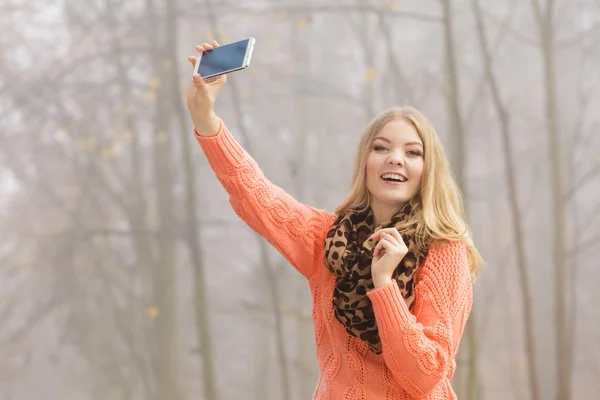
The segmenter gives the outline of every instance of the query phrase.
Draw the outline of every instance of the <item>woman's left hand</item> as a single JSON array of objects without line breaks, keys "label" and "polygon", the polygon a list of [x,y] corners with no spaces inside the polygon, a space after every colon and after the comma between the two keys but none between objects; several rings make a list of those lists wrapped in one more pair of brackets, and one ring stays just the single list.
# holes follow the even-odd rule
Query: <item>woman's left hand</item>
[{"label": "woman's left hand", "polygon": [[374,249],[374,253],[371,266],[372,277],[375,288],[383,286],[391,282],[393,273],[402,259],[407,255],[408,249],[400,234],[396,228],[386,228],[378,231],[369,237],[378,242]]}]

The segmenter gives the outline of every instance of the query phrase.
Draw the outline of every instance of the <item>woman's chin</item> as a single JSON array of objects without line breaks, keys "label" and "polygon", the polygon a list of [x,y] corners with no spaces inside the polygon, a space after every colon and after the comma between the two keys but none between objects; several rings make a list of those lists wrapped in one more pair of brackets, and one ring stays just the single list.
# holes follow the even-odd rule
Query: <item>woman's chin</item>
[{"label": "woman's chin", "polygon": [[400,207],[404,205],[409,199],[405,196],[401,196],[397,195],[393,196],[387,195],[388,196],[385,195],[381,196],[374,196],[375,199],[378,204],[389,206]]}]

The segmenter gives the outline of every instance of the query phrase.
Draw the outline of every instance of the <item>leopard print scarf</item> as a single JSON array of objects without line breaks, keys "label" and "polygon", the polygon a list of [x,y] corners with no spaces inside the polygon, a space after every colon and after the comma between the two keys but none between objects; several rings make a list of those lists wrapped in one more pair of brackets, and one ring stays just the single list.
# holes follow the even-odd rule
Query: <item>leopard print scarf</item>
[{"label": "leopard print scarf", "polygon": [[393,216],[391,220],[373,229],[374,217],[371,208],[360,212],[352,210],[340,214],[329,230],[326,238],[324,264],[336,277],[333,300],[336,319],[343,325],[348,333],[366,342],[373,353],[380,354],[382,349],[372,305],[365,293],[374,288],[371,273],[371,265],[375,243],[371,241],[365,242],[372,233],[384,228],[397,227],[409,251],[394,272],[392,278],[396,280],[407,306],[411,309],[414,299],[414,273],[426,255],[415,243],[415,224],[406,226],[412,210],[408,203],[400,212]]}]

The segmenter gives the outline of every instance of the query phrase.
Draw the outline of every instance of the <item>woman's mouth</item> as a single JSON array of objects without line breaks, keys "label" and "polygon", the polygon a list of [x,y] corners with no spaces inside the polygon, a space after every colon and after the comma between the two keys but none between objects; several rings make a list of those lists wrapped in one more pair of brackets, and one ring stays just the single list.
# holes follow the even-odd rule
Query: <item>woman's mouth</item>
[{"label": "woman's mouth", "polygon": [[406,182],[407,178],[403,175],[398,173],[383,173],[380,178],[387,184],[394,185],[399,185]]}]

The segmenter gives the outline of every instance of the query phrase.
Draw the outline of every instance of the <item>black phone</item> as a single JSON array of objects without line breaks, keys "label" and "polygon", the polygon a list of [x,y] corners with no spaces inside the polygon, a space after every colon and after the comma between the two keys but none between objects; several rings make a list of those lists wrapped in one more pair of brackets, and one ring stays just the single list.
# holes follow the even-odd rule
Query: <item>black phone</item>
[{"label": "black phone", "polygon": [[255,42],[255,38],[251,37],[246,39],[223,45],[207,51],[203,51],[197,59],[193,73],[198,73],[201,77],[206,78],[217,76],[244,69],[249,66]]}]

